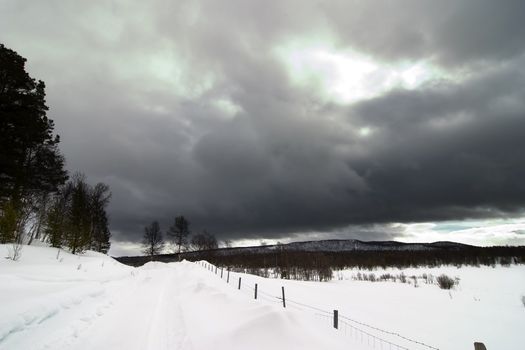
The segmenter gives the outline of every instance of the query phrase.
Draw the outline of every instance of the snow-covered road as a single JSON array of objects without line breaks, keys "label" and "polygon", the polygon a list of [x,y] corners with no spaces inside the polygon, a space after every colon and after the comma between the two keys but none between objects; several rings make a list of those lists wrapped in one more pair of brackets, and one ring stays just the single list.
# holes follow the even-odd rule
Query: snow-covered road
[{"label": "snow-covered road", "polygon": [[188,295],[184,295],[181,278],[187,274],[188,266],[175,266],[171,268],[148,269],[137,271],[133,279],[122,283],[111,292],[112,296],[111,306],[100,317],[90,320],[92,325],[79,334],[76,341],[66,344],[65,348],[86,349],[193,349],[187,333],[187,327],[184,322],[185,317],[182,311],[182,304]]},{"label": "snow-covered road", "polygon": [[[292,311],[287,312],[277,305],[254,300],[226,284],[201,266],[190,262],[170,264],[152,263],[137,269],[124,266],[104,256],[97,255],[78,257],[63,253],[61,262],[49,248],[29,247],[25,251],[26,259],[0,268],[0,278],[3,284],[0,290],[2,316],[0,323],[0,349],[154,349],[158,350],[169,349],[255,349],[348,349],[349,342],[335,334],[333,330],[317,323],[313,317],[305,317]],[[353,349],[363,348],[356,345]]]}]

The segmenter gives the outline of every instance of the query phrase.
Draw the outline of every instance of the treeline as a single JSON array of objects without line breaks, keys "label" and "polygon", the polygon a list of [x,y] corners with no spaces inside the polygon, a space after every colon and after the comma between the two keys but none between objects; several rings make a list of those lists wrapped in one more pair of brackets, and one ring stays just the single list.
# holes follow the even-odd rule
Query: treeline
[{"label": "treeline", "polygon": [[264,277],[276,277],[284,279],[302,280],[309,281],[328,281],[332,279],[333,269],[331,262],[327,257],[325,253],[320,252],[288,251],[283,247],[283,249],[258,254],[242,253],[242,252],[225,255],[209,252],[203,252],[201,258],[221,267],[227,267],[234,271],[250,273]]},{"label": "treeline", "polygon": [[[393,267],[399,268],[420,267],[435,267],[443,265],[468,266],[495,266],[499,264],[506,266],[513,264],[525,264],[525,247],[479,247],[467,246],[460,248],[446,248],[418,251],[380,250],[329,252],[315,252],[288,250],[284,246],[271,251],[251,252],[245,251],[241,248],[224,250],[220,249],[160,255],[153,257],[155,261],[170,262],[185,259],[193,261],[206,260],[215,265],[235,271],[249,273],[265,277],[277,277],[287,279],[325,281],[332,279],[332,270],[340,270],[348,268],[370,269]],[[139,266],[148,261],[141,257],[123,257],[117,259],[123,263],[135,266]]]},{"label": "treeline", "polygon": [[264,276],[269,271],[275,271],[279,277],[306,280],[326,280],[323,276],[332,275],[328,271],[348,268],[371,269],[393,267],[399,268],[418,267],[424,266],[433,267],[444,265],[467,266],[488,266],[518,264],[525,264],[525,247],[466,247],[459,249],[437,249],[421,251],[360,251],[324,252],[286,251],[285,249],[255,254],[234,251],[227,254],[220,254],[220,250],[212,252],[203,252],[194,258],[206,260],[219,266],[226,266],[235,269],[244,269],[248,272]]},{"label": "treeline", "polygon": [[525,247],[474,247],[470,246],[457,249],[438,249],[418,251],[373,251],[369,252],[363,251],[332,253],[324,253],[331,265],[338,269],[350,267],[357,267],[363,269],[368,269],[392,267],[403,268],[424,266],[429,267],[435,267],[443,265],[466,266],[494,266],[498,264],[506,265],[515,264],[521,264],[525,263]]},{"label": "treeline", "polygon": [[65,168],[65,160],[58,147],[60,140],[59,136],[54,134],[54,122],[46,116],[48,108],[45,101],[45,84],[30,77],[25,70],[25,59],[0,43],[0,243],[11,243],[10,258],[15,260],[20,256],[22,244],[30,244],[37,238],[56,247],[68,247],[73,254],[90,248],[107,254],[110,244],[109,239],[108,218],[105,211],[111,194],[107,185],[100,183],[93,187],[88,184],[82,175],[75,175],[72,180],[68,181],[69,176]]}]

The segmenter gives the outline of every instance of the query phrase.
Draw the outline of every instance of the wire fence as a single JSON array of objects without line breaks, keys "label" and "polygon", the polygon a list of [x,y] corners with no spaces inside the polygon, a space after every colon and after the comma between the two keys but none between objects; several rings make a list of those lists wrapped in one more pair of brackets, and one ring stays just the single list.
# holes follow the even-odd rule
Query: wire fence
[{"label": "wire fence", "polygon": [[[226,279],[228,283],[232,282],[236,288],[245,294],[249,294],[256,299],[260,299],[268,302],[281,304],[285,307],[295,309],[312,314],[316,318],[336,329],[346,336],[350,336],[356,341],[375,349],[396,350],[417,350],[414,347],[410,348],[405,345],[398,344],[405,342],[410,344],[418,348],[422,348],[434,350],[439,350],[438,348],[417,340],[402,335],[397,332],[386,330],[358,320],[339,314],[338,310],[329,311],[309,304],[285,297],[284,290],[282,286],[282,296],[277,296],[257,288],[257,284],[254,286],[247,284],[242,285],[242,277],[247,275],[233,272],[228,269],[220,268],[204,261],[200,261],[196,263],[209,271],[217,275],[222,279]],[[397,343],[391,339],[386,339],[386,337],[398,339]],[[239,280],[231,279],[235,275]],[[378,333],[384,335],[379,337]]]}]

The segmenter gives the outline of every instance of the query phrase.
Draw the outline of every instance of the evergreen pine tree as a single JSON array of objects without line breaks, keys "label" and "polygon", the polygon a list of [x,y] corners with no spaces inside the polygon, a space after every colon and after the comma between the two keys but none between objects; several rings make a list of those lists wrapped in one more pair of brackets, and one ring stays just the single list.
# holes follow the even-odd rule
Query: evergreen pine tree
[{"label": "evergreen pine tree", "polygon": [[3,205],[0,217],[0,244],[10,243],[15,241],[17,229],[17,223],[19,222],[18,213],[12,201],[8,201]]},{"label": "evergreen pine tree", "polygon": [[90,207],[89,188],[82,175],[76,175],[75,178],[71,195],[71,203],[69,208],[66,238],[67,245],[73,254],[84,251],[90,247],[91,239],[91,226]]},{"label": "evergreen pine tree", "polygon": [[45,232],[45,239],[50,243],[52,247],[61,248],[66,242],[66,234],[68,226],[68,216],[71,203],[71,197],[73,190],[73,182],[69,181],[61,187],[59,191],[53,198],[47,213],[44,232]]},{"label": "evergreen pine tree", "polygon": [[63,212],[60,207],[60,204],[57,200],[52,206],[48,212],[45,233],[48,238],[50,243],[52,247],[61,248],[63,244],[64,221]]},{"label": "evergreen pine tree", "polygon": [[[13,51],[0,44],[0,196],[0,217],[11,215],[10,210],[14,210],[19,221],[26,217],[25,213],[31,205],[31,197],[53,192],[68,178],[64,168],[64,159],[58,150],[59,136],[53,136],[54,123],[46,115],[48,108],[45,103],[45,84],[30,77],[25,70],[25,59]],[[24,224],[18,221],[16,226],[19,231]],[[10,235],[14,237],[12,233],[5,233],[4,238]]]},{"label": "evergreen pine tree", "polygon": [[102,183],[98,183],[91,191],[91,227],[92,231],[91,236],[91,249],[97,251],[104,253],[107,253],[110,247],[110,241],[111,234],[108,227],[109,221],[105,209],[108,204],[111,197],[111,193],[108,186]]}]

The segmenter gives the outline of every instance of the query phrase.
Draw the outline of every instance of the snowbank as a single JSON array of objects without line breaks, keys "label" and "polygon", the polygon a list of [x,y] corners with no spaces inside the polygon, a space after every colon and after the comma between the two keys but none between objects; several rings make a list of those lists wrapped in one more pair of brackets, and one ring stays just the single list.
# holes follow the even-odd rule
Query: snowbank
[{"label": "snowbank", "polygon": [[[186,262],[168,264],[152,262],[138,268],[125,266],[104,255],[91,252],[78,256],[61,251],[57,259],[58,250],[44,247],[24,247],[22,258],[16,262],[0,258],[0,349],[192,349],[196,350],[275,349],[390,349],[388,341],[410,349],[430,349],[418,341],[440,349],[473,349],[473,341],[483,341],[489,349],[518,349],[524,342],[525,308],[520,299],[525,293],[525,266],[487,268],[452,268],[403,270],[406,275],[430,273],[436,276],[443,272],[460,278],[460,285],[453,291],[444,291],[433,285],[419,284],[417,288],[412,285],[389,282],[366,282],[352,280],[357,270],[344,271],[338,275],[341,279],[326,283],[267,279],[245,274],[230,273],[228,284],[226,271],[210,271],[201,264]],[[339,330],[332,328],[334,308],[340,312]],[[287,305],[284,309],[280,298],[283,285],[286,292]],[[7,247],[0,245],[0,256],[5,256]],[[254,300],[255,282],[258,287],[258,299]],[[375,274],[389,272],[397,275],[398,270],[379,271]],[[241,289],[237,289],[238,277],[242,278]]]},{"label": "snowbank", "polygon": [[[341,339],[327,326],[320,330],[315,320],[284,311],[278,306],[257,302],[239,293],[198,265],[190,262],[167,264],[153,262],[136,269],[122,265],[107,256],[90,252],[78,257],[62,251],[57,259],[57,250],[43,247],[24,247],[22,258],[16,262],[4,259],[0,263],[0,299],[2,303],[2,318],[0,322],[0,349],[196,349],[318,349],[328,347],[335,349],[348,349],[348,342]],[[5,252],[6,246],[0,246],[0,255]]]}]

